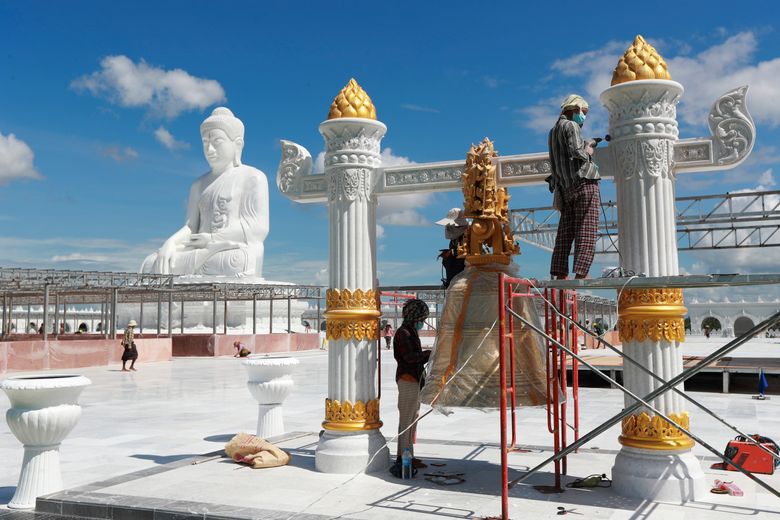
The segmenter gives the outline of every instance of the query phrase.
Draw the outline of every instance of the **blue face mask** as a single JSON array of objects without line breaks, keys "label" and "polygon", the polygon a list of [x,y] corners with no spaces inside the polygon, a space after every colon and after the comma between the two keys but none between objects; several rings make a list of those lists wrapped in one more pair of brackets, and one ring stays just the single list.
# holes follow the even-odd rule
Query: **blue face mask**
[{"label": "blue face mask", "polygon": [[421,330],[423,327],[424,323],[422,322],[416,322],[415,325],[415,329],[417,330]]},{"label": "blue face mask", "polygon": [[586,119],[586,115],[580,112],[581,113],[574,113],[572,117],[572,120],[576,123],[581,126],[583,125]]}]

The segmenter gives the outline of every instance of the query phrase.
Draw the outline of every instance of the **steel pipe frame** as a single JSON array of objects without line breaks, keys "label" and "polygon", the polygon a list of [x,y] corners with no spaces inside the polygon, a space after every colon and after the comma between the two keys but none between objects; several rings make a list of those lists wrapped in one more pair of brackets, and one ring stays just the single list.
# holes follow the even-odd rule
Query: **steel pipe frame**
[{"label": "steel pipe frame", "polygon": [[761,333],[775,324],[780,322],[780,311],[739,337],[733,340],[705,358],[698,364],[684,371],[668,382],[642,398],[638,396],[611,378],[541,330],[537,326],[520,316],[510,309],[509,312],[515,317],[589,368],[595,373],[637,401],[633,405],[626,407],[622,411],[559,452],[555,454],[527,472],[522,476],[509,482],[510,488],[524,481],[550,462],[558,461],[602,433],[627,416],[644,406],[693,439],[709,451],[725,462],[733,466],[752,480],[772,494],[780,498],[780,491],[772,487],[734,461],[724,455],[697,436],[659,411],[648,402],[691,377],[700,371],[708,364],[721,358],[744,343],[755,335]]},{"label": "steel pipe frame", "polygon": [[[625,354],[620,350],[615,347],[601,337],[592,333],[578,323],[558,311],[556,307],[551,305],[556,314],[568,321],[586,334],[592,337],[601,344],[612,351],[620,355],[622,359],[629,361],[632,364],[661,384],[666,385],[667,381],[662,378],[631,357]],[[749,442],[755,445],[775,459],[780,461],[780,455],[765,447],[759,442],[726,421],[689,395],[675,387],[669,389],[677,394],[727,427],[736,433],[748,439]]]}]

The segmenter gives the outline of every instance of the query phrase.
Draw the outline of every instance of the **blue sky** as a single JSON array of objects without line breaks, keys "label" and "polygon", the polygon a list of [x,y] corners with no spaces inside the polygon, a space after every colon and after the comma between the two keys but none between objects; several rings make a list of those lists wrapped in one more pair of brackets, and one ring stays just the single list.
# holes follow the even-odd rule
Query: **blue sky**
[{"label": "blue sky", "polygon": [[[298,205],[281,196],[274,185],[282,138],[299,142],[315,155],[323,149],[318,129],[334,97],[352,76],[367,90],[388,130],[383,145],[388,160],[423,162],[464,158],[469,145],[489,135],[502,155],[542,151],[560,99],[572,90],[585,94],[593,106],[584,134],[601,135],[606,131],[606,118],[597,96],[608,84],[614,65],[637,33],[644,35],[667,60],[672,77],[687,89],[678,111],[682,138],[707,134],[706,113],[718,95],[742,84],[752,84],[747,103],[758,127],[758,141],[751,160],[734,171],[680,176],[678,196],[758,188],[775,189],[780,113],[780,42],[775,25],[780,8],[770,3],[679,2],[669,15],[624,3],[600,2],[585,12],[582,2],[337,2],[0,2],[0,265],[132,271],[184,222],[184,206],[190,183],[208,169],[200,147],[199,124],[215,106],[228,105],[247,127],[243,161],[264,171],[269,178],[271,230],[266,242],[266,279],[326,283],[327,215],[323,205]],[[380,208],[379,271],[381,284],[436,284],[441,276],[436,251],[445,244],[441,228],[431,223],[462,202],[460,192],[386,200]],[[776,250],[682,254],[682,266],[685,272],[776,272]],[[524,244],[518,261],[525,276],[547,277],[549,254]],[[539,206],[550,199],[543,187],[513,189],[511,207]],[[611,182],[604,182],[603,198],[615,198]]]}]

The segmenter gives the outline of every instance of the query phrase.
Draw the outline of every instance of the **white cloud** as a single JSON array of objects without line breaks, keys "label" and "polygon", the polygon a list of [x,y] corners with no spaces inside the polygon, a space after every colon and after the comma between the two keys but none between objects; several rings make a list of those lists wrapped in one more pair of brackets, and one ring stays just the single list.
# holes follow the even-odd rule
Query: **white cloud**
[{"label": "white cloud", "polygon": [[100,70],[78,78],[71,83],[71,87],[78,91],[87,91],[96,96],[105,98],[113,103],[126,107],[147,107],[155,114],[169,118],[173,118],[185,111],[197,109],[202,110],[214,104],[225,101],[225,93],[223,87],[215,80],[196,77],[181,69],[166,70],[148,64],[142,59],[137,64],[125,55],[103,57]]},{"label": "white cloud", "polygon": [[154,132],[155,139],[159,142],[166,148],[172,151],[182,149],[190,149],[190,144],[176,139],[167,129],[161,126]]},{"label": "white cloud", "polygon": [[516,110],[515,113],[523,115],[519,121],[522,126],[541,134],[546,133],[550,130],[559,116],[560,110],[557,104],[560,100],[549,99],[534,106]]},{"label": "white cloud", "polygon": [[137,151],[130,147],[122,147],[118,145],[109,145],[100,149],[101,155],[108,157],[117,162],[123,162],[127,160],[137,159],[139,155]]},{"label": "white cloud", "polygon": [[149,239],[141,243],[131,243],[116,239],[72,237],[43,238],[39,239],[8,236],[0,236],[0,265],[12,265],[20,267],[71,269],[83,269],[86,263],[92,264],[99,263],[99,269],[109,271],[137,272],[144,258],[158,249],[164,240],[160,238]]},{"label": "white cloud", "polygon": [[416,209],[426,206],[434,194],[428,193],[414,193],[410,194],[388,196],[384,196],[379,199],[379,204],[377,210],[377,223],[385,226],[429,226],[431,223]]},{"label": "white cloud", "polygon": [[99,255],[94,255],[78,253],[73,253],[65,255],[56,255],[51,258],[51,261],[56,263],[63,262],[82,262],[86,263],[105,262],[109,260],[109,256]]},{"label": "white cloud", "polygon": [[42,177],[33,164],[34,158],[34,154],[30,147],[23,141],[19,139],[13,134],[4,135],[0,132],[0,184],[16,179],[26,178],[29,179],[41,179]]},{"label": "white cloud", "polygon": [[[673,55],[674,49],[668,49],[664,42],[650,41],[667,61],[672,78],[682,84],[686,90],[681,100],[678,116],[682,122],[701,128],[706,128],[708,114],[713,103],[724,93],[742,85],[750,85],[748,96],[748,108],[756,121],[774,127],[780,125],[780,105],[777,101],[780,91],[776,78],[780,76],[780,56],[756,62],[754,58],[758,47],[758,42],[754,32],[746,31],[732,36],[692,56],[683,55],[691,50],[675,44],[679,55]],[[551,67],[558,74],[578,80],[583,94],[592,104],[588,123],[593,132],[597,134],[606,129],[606,113],[598,101],[600,94],[610,85],[612,72],[619,58],[631,43],[611,41],[600,49],[588,51],[555,61]],[[546,99],[534,106],[520,109],[527,117],[524,126],[540,132],[549,130],[555,119],[550,119],[544,127],[539,119],[542,114],[557,112],[557,106]],[[569,89],[560,88],[557,99],[569,94]]]},{"label": "white cloud", "polygon": [[484,75],[481,79],[483,85],[491,89],[494,89],[504,84],[508,83],[508,81],[499,78],[495,76],[488,75]]},{"label": "white cloud", "polygon": [[405,103],[401,105],[401,108],[412,111],[431,113],[438,113],[441,112],[437,109],[427,107],[414,104]]},{"label": "white cloud", "polygon": [[760,187],[770,187],[775,185],[776,183],[773,176],[773,170],[774,169],[770,168],[761,173],[758,180]]}]

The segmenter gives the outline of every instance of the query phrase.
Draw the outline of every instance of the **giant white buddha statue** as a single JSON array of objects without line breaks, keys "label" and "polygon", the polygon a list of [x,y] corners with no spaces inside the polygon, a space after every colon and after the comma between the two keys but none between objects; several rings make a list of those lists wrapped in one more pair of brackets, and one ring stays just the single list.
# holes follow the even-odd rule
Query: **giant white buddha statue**
[{"label": "giant white buddha statue", "polygon": [[261,170],[240,163],[244,142],[244,125],[229,109],[218,106],[200,126],[205,158],[211,168],[209,172],[195,180],[191,187],[187,207],[187,219],[185,225],[166,240],[160,249],[146,258],[140,272],[187,275],[226,276],[261,278],[264,252],[263,242],[269,231],[269,207],[267,178]]}]

